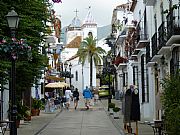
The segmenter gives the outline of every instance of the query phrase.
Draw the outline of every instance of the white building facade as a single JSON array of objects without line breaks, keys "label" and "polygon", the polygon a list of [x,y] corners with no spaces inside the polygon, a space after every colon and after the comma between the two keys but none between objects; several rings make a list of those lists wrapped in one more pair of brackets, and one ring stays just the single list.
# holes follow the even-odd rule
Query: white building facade
[{"label": "white building facade", "polygon": [[[113,14],[112,24],[118,25],[122,26],[119,33],[117,27],[115,32],[117,39],[115,44],[116,48],[116,59],[115,63],[117,71],[117,77],[118,89],[122,91],[127,89],[129,85],[133,84],[138,87],[139,91],[140,106],[141,116],[142,121],[149,120],[151,121],[156,120],[161,120],[161,116],[163,115],[163,109],[161,99],[162,94],[163,90],[161,84],[163,78],[170,74],[173,74],[180,69],[180,47],[179,42],[180,28],[179,19],[180,15],[178,11],[179,11],[179,0],[170,1],[142,0],[138,1],[133,1],[119,6],[115,9],[116,13],[120,12],[120,17],[123,13],[125,22],[124,25],[118,16]],[[127,13],[129,16],[132,12],[133,18],[127,16]]]},{"label": "white building facade", "polygon": [[[71,84],[75,87],[73,88],[78,88],[81,92],[86,86],[90,87],[90,64],[87,60],[83,66],[79,61],[78,57],[76,57],[76,54],[81,43],[89,34],[92,34],[94,38],[97,38],[97,24],[89,9],[89,10],[82,24],[81,21],[76,14],[76,16],[72,21],[72,23],[67,27],[66,32],[66,43],[65,47],[62,51],[61,59],[63,63],[67,60],[68,64],[72,63],[71,74],[73,74],[73,78],[71,78]],[[93,66],[93,81],[92,83],[93,87],[96,87],[96,69],[94,63]],[[67,82],[70,83],[68,78]]]}]

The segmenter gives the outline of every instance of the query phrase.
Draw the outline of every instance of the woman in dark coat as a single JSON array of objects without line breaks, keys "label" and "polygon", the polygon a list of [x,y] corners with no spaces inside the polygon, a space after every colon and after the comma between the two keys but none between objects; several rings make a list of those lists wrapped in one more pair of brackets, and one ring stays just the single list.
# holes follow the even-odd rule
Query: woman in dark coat
[{"label": "woman in dark coat", "polygon": [[79,93],[77,87],[73,93],[73,96],[75,109],[75,111],[78,105],[79,97]]}]

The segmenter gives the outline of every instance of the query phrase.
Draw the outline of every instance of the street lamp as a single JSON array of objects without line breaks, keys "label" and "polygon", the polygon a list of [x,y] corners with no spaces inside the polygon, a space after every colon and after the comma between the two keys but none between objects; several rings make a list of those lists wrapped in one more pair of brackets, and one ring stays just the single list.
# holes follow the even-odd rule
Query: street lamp
[{"label": "street lamp", "polygon": [[[11,68],[11,75],[10,79],[11,77],[10,84],[10,104],[11,102],[10,107],[10,120],[13,121],[13,122],[10,127],[10,135],[17,135],[16,118],[17,111],[16,100],[15,94],[16,94],[15,84],[17,83],[15,83],[16,79],[15,77],[16,71],[15,62],[17,57],[12,53],[11,56],[12,67]],[[19,18],[18,14],[14,11],[14,8],[12,8],[12,9],[6,16],[9,28],[11,29],[11,37],[14,38],[15,38],[15,31],[18,27],[19,22]]]},{"label": "street lamp", "polygon": [[108,74],[109,81],[108,79],[109,90],[108,103],[108,112],[109,110],[109,103],[111,103],[111,97],[112,99],[111,94],[111,87],[110,83],[111,83],[110,79],[111,75],[111,63],[110,65],[111,61],[111,56],[109,55],[107,55],[106,60],[107,61],[106,64],[106,71]]},{"label": "street lamp", "polygon": [[8,11],[8,14],[6,16],[9,28],[11,29],[11,37],[13,37],[14,39],[15,35],[15,31],[18,27],[19,21],[19,17],[17,13],[15,12],[13,6],[12,9],[9,13]]},{"label": "street lamp", "polygon": [[112,57],[113,55],[113,60],[115,60],[116,52],[116,48],[115,44],[116,38],[114,34],[112,32],[110,36],[109,36],[105,39],[107,44],[109,45],[110,48],[111,46]]},{"label": "street lamp", "polygon": [[66,71],[68,64],[66,60],[64,64],[65,72],[65,83],[66,81]]},{"label": "street lamp", "polygon": [[70,88],[71,86],[71,72],[72,64],[70,62],[69,66],[70,72]]},{"label": "street lamp", "polygon": [[101,85],[101,75],[103,70],[102,66],[103,68],[103,65],[98,65],[98,70],[100,77],[99,75],[100,83],[100,87]]}]

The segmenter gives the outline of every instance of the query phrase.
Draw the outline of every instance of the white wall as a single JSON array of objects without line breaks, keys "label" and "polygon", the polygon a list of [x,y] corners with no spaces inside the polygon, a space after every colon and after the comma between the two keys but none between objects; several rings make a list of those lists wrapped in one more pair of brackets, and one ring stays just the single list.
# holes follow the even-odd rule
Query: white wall
[{"label": "white wall", "polygon": [[[74,59],[68,62],[71,62],[72,66],[71,72],[74,76],[71,80],[72,85],[74,85],[74,87],[80,89],[78,90],[82,92],[84,88],[85,89],[86,86],[90,87],[90,66],[89,62],[86,61],[83,67],[82,68],[82,64],[78,62],[78,59],[80,58],[75,58],[77,59]],[[96,70],[94,65],[93,67],[93,80],[92,85],[96,87]],[[78,74],[78,80],[76,80],[76,71]],[[67,79],[68,84],[69,83],[69,79]]]},{"label": "white wall", "polygon": [[[72,75],[73,73],[73,78],[71,78],[71,84],[75,87],[73,88],[78,88],[79,91],[83,90],[82,89],[82,80],[83,82],[82,77],[82,65],[78,62],[78,58],[76,58],[68,62],[72,64],[71,73]],[[77,71],[78,76],[77,79],[79,80],[76,80],[76,72]],[[67,83],[69,83],[69,79],[67,79]],[[69,69],[68,70],[69,72]]]},{"label": "white wall", "polygon": [[83,39],[87,37],[88,37],[88,33],[91,32],[92,32],[94,38],[97,39],[98,39],[97,34],[97,26],[93,26],[93,24],[91,28],[90,26],[92,25],[88,26],[87,26],[83,28]]},{"label": "white wall", "polygon": [[[9,90],[5,89],[3,93],[3,119],[8,119],[8,115],[9,103]],[[4,86],[5,88],[9,88],[9,84],[8,84]]]},{"label": "white wall", "polygon": [[78,50],[78,48],[66,48],[62,50],[61,55],[61,61],[63,62],[67,60],[76,54]]},{"label": "white wall", "polygon": [[82,36],[83,32],[82,34],[82,31],[78,30],[73,30],[75,31],[67,31],[66,36],[67,34],[66,39],[66,44],[69,44],[74,38],[78,36]]}]

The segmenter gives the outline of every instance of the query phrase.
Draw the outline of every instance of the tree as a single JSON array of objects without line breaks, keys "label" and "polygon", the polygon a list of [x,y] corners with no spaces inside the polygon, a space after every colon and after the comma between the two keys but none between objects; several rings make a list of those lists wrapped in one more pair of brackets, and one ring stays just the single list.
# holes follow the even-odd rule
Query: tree
[{"label": "tree", "polygon": [[[18,39],[22,39],[20,38],[26,39],[28,43],[31,47],[32,53],[32,57],[31,61],[19,61],[19,59],[16,63],[16,87],[17,93],[21,94],[22,91],[29,90],[35,81],[35,79],[41,78],[41,74],[40,70],[42,70],[47,64],[47,57],[44,55],[40,53],[41,48],[45,47],[40,45],[44,41],[44,36],[47,35],[49,26],[46,26],[46,22],[50,21],[49,17],[50,15],[51,4],[46,0],[1,0],[0,4],[0,8],[4,10],[0,10],[0,37],[5,37],[10,38],[10,31],[7,24],[5,16],[11,9],[11,7],[13,7],[20,17],[19,25],[18,29],[16,33],[16,38]],[[7,68],[3,68],[3,66],[0,66],[0,71],[2,71],[2,73],[8,73],[9,68],[11,63],[7,61],[6,64],[7,64]],[[8,79],[7,77],[6,81],[7,83]]]},{"label": "tree", "polygon": [[172,75],[164,79],[162,83],[163,89],[164,90],[163,93],[162,100],[164,112],[164,119],[167,130],[169,135],[173,135],[180,132],[180,99],[180,72],[176,73],[178,74]]},{"label": "tree", "polygon": [[96,47],[96,39],[93,38],[93,36],[90,36],[86,38],[81,42],[80,48],[78,50],[77,55],[79,58],[79,62],[83,63],[82,64],[83,66],[85,62],[87,59],[90,64],[90,86],[92,89],[92,81],[93,77],[92,79],[93,73],[92,75],[93,71],[93,61],[96,67],[99,64],[101,64],[102,57],[103,57],[102,55],[106,53],[106,51],[100,47]]}]

